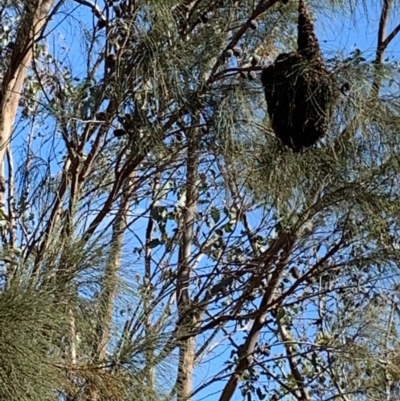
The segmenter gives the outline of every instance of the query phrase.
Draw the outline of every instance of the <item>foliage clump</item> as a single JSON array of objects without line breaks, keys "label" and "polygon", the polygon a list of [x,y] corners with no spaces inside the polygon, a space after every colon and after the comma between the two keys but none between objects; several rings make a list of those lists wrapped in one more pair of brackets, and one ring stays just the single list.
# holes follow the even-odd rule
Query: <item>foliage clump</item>
[{"label": "foliage clump", "polygon": [[0,294],[0,400],[14,401],[29,400],[54,400],[55,394],[55,389],[62,387],[62,373],[56,365],[56,360],[60,356],[56,346],[57,340],[64,326],[64,314],[60,305],[56,305],[55,297],[50,293],[35,290],[31,288],[20,288],[12,286]]}]

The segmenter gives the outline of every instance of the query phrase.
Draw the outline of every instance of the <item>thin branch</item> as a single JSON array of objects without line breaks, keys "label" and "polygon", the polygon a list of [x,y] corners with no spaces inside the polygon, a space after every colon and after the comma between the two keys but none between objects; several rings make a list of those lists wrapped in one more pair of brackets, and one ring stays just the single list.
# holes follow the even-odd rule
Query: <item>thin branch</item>
[{"label": "thin branch", "polygon": [[88,0],[74,0],[74,1],[91,9],[94,15],[99,19],[103,21],[107,21],[106,17],[105,16],[101,11],[98,5]]},{"label": "thin branch", "polygon": [[16,230],[15,207],[15,200],[14,171],[14,167],[12,153],[9,145],[6,152],[9,170],[8,168],[8,181],[9,195],[7,201],[8,205],[9,227],[9,240],[11,249],[15,249],[16,243]]},{"label": "thin branch", "polygon": [[[239,354],[239,361],[234,373],[232,374],[222,392],[219,401],[230,401],[244,372],[252,363],[252,355],[255,349],[259,337],[266,320],[266,317],[275,294],[276,289],[283,275],[289,257],[296,240],[296,236],[292,235],[291,237],[288,237],[283,249],[283,253],[276,267],[272,273],[259,307],[260,314],[258,318],[254,321],[253,325]],[[263,267],[267,270],[271,266],[267,264]]]},{"label": "thin branch", "polygon": [[293,376],[297,384],[299,390],[302,396],[297,398],[303,401],[310,401],[310,396],[308,392],[306,387],[304,378],[299,369],[295,360],[294,354],[295,350],[293,346],[293,341],[291,338],[290,334],[287,330],[281,319],[277,318],[277,322],[279,331],[282,338],[283,342],[288,358],[290,368]]},{"label": "thin branch", "polygon": [[372,87],[372,95],[377,96],[379,92],[381,81],[380,74],[380,67],[382,66],[384,54],[388,44],[391,42],[384,39],[385,33],[388,21],[389,15],[389,11],[392,4],[393,0],[384,0],[382,7],[379,25],[378,31],[377,46],[375,61],[375,75]]},{"label": "thin branch", "polygon": [[390,43],[400,31],[400,25],[399,23],[387,37],[383,42],[382,44],[386,50],[387,47]]},{"label": "thin branch", "polygon": [[387,25],[388,21],[390,7],[393,0],[384,0],[382,7],[379,25],[378,32],[377,46],[376,55],[376,60],[377,64],[381,64],[383,59],[383,55],[386,48],[385,44],[385,40],[384,38]]},{"label": "thin branch", "polygon": [[250,28],[252,21],[257,19],[258,17],[269,9],[276,4],[280,0],[271,0],[267,1],[261,0],[260,1],[247,21],[241,27],[236,33],[226,47],[212,68],[207,83],[208,84],[214,80],[214,76],[224,59],[224,54],[226,50],[231,49],[236,46],[239,41],[246,32]]}]

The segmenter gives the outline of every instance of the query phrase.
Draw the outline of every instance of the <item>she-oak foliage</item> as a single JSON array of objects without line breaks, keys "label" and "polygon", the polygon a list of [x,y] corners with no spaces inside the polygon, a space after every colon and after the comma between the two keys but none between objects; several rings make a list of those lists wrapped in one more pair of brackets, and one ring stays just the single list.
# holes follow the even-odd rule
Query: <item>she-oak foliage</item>
[{"label": "she-oak foliage", "polygon": [[348,55],[337,41],[322,48],[321,55],[338,88],[347,82],[332,109],[324,138],[308,149],[295,154],[276,139],[260,78],[282,53],[297,51],[298,0],[221,1],[124,0],[119,2],[2,0],[0,11],[0,163],[0,246],[1,276],[0,309],[0,400],[128,401],[199,400],[206,397],[221,400],[394,400],[399,398],[398,273],[399,249],[399,61],[394,50],[399,29],[396,0],[375,2],[305,1],[319,33],[326,19],[334,23],[356,21],[361,9],[376,21],[377,48],[372,55],[359,48]]}]

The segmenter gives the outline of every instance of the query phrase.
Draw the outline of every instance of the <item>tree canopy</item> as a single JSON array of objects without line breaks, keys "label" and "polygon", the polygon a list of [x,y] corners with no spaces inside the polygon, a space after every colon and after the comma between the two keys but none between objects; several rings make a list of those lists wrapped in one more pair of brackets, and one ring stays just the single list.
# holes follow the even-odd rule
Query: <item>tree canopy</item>
[{"label": "tree canopy", "polygon": [[[300,97],[295,76],[270,92],[276,102],[267,104],[261,74],[283,54],[296,53],[298,40],[299,0],[139,0],[103,1],[1,0],[0,95],[0,400],[129,401],[253,400],[343,401],[396,400],[400,396],[399,279],[400,241],[400,136],[400,60],[396,48],[400,26],[397,0],[305,1],[321,49],[319,55],[332,78],[332,106],[323,137],[314,145],[295,153],[275,136],[276,126],[270,104],[282,103],[291,89]],[[352,48],[328,36],[327,26],[343,24],[350,38],[359,28],[369,33],[365,47]],[[326,90],[318,92],[319,75],[312,76],[306,65],[302,71],[302,90],[310,103],[325,96]],[[291,107],[279,122],[291,122]]]}]

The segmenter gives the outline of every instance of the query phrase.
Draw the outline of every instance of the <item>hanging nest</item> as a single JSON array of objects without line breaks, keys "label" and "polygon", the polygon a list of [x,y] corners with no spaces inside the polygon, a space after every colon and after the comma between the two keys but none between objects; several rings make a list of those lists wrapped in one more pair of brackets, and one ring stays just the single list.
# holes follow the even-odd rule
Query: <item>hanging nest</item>
[{"label": "hanging nest", "polygon": [[316,57],[312,60],[298,53],[279,54],[274,64],[263,70],[261,79],[264,87],[269,116],[272,122],[272,127],[277,137],[287,146],[297,152],[306,147],[310,147],[325,135],[330,118],[332,109],[338,95],[333,76],[327,71],[320,57]]}]

